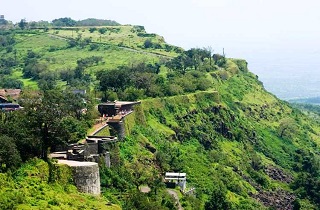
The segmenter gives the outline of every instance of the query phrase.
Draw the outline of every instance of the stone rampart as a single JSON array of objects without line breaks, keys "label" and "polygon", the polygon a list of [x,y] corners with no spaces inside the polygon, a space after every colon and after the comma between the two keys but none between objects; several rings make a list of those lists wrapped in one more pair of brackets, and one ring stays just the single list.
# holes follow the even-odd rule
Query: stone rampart
[{"label": "stone rampart", "polygon": [[73,175],[73,179],[75,184],[77,188],[80,192],[87,193],[95,195],[99,195],[100,193],[100,180],[99,167],[97,163],[91,162],[84,162],[65,160],[58,160],[59,165],[60,164],[65,164],[71,167]]}]

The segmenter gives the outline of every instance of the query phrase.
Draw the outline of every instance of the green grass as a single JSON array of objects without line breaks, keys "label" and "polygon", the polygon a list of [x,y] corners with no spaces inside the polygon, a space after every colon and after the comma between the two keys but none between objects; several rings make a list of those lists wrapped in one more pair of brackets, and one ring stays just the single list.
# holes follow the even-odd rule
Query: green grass
[{"label": "green grass", "polygon": [[[90,33],[88,29],[92,27],[80,27],[79,31],[73,30],[56,30],[50,29],[47,33],[40,30],[29,30],[25,33],[19,32],[14,35],[16,42],[13,47],[14,51],[7,53],[6,48],[2,48],[0,52],[0,56],[10,57],[16,59],[21,65],[13,73],[12,78],[18,79],[22,81],[25,89],[38,89],[37,82],[30,79],[26,79],[22,77],[22,71],[24,60],[29,50],[31,50],[41,57],[39,60],[47,64],[50,71],[54,71],[58,73],[62,70],[73,69],[77,66],[77,60],[93,56],[98,56],[102,57],[102,61],[97,65],[88,67],[85,71],[92,76],[95,81],[95,73],[101,70],[105,70],[116,69],[122,66],[132,66],[141,63],[159,63],[162,58],[168,59],[178,55],[175,51],[168,52],[163,49],[155,49],[151,48],[145,49],[143,46],[146,39],[151,39],[153,43],[157,43],[163,47],[167,45],[162,37],[158,35],[151,37],[139,37],[137,32],[133,31],[133,26],[127,25],[125,26],[117,26],[107,27],[107,33],[101,34],[97,31]],[[75,38],[81,33],[81,40],[91,38],[92,42],[98,44],[98,49],[90,50],[90,43],[82,48],[79,46],[68,49],[68,42],[71,38]],[[59,81],[57,86],[65,86],[64,82]],[[110,32],[116,29],[121,29],[117,32]]]},{"label": "green grass", "polygon": [[23,75],[22,70],[15,70],[11,76],[12,78],[21,80],[23,83],[25,89],[34,90],[38,90],[38,86],[37,82],[29,78],[28,79],[24,78],[23,79]]},{"label": "green grass", "polygon": [[64,47],[68,44],[65,40],[45,34],[33,35],[29,35],[27,36],[23,34],[19,34],[17,38],[18,40],[16,45],[15,46],[18,51],[18,53],[24,53],[28,50],[32,50],[37,52],[44,53],[52,46],[57,47]]},{"label": "green grass", "polygon": [[[98,133],[95,134],[98,136],[110,136],[110,131],[108,126],[106,127],[98,132]],[[94,132],[93,129],[92,132]]]},{"label": "green grass", "polygon": [[[146,39],[150,39],[153,43],[157,43],[161,45],[165,44],[164,38],[158,35],[154,37],[144,37],[138,36],[136,32],[133,32],[133,26],[128,25],[124,26],[116,26],[96,27],[97,29],[102,28],[106,28],[107,32],[104,34],[102,34],[97,31],[90,33],[89,28],[93,27],[82,27],[78,30],[49,30],[48,33],[54,36],[62,37],[70,39],[71,38],[76,38],[80,36],[84,39],[89,37],[93,42],[117,46],[121,46],[134,49],[142,49],[148,52],[154,53],[158,53],[163,55],[173,57],[178,55],[172,51],[168,52],[162,49],[144,49],[144,43]],[[111,29],[119,29],[119,32],[111,32],[110,28]]]}]

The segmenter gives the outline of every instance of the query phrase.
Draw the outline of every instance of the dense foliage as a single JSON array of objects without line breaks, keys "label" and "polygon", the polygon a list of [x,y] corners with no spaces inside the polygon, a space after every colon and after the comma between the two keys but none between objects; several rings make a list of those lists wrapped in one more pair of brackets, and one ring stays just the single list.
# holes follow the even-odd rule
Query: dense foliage
[{"label": "dense foliage", "polygon": [[[86,136],[86,132],[91,126],[92,120],[95,116],[91,113],[93,108],[89,99],[85,104],[83,96],[66,91],[56,90],[50,90],[42,93],[25,93],[20,100],[21,104],[24,108],[18,111],[12,112],[1,113],[0,130],[1,136],[11,142],[11,146],[5,144],[3,148],[7,150],[7,153],[0,153],[0,163],[4,170],[10,168],[19,164],[20,162],[13,163],[12,161],[21,159],[26,160],[33,157],[39,157],[46,159],[49,151],[54,149],[59,146],[65,146],[69,143],[73,143]],[[83,110],[86,110],[84,114]]]}]

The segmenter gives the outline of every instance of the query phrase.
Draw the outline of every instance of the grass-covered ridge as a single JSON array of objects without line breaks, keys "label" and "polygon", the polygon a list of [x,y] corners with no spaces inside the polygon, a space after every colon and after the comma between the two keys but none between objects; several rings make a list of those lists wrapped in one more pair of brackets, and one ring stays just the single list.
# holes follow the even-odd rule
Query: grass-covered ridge
[{"label": "grass-covered ridge", "polygon": [[[204,202],[208,200],[218,192],[224,192],[225,199],[230,203],[229,207],[233,209],[265,209],[267,205],[276,208],[276,204],[272,200],[278,197],[284,205],[305,207],[303,209],[314,208],[301,191],[301,175],[306,168],[306,164],[315,164],[318,159],[319,139],[318,141],[319,126],[316,122],[312,122],[303,114],[264,90],[261,84],[254,75],[248,72],[241,72],[233,73],[227,72],[231,76],[226,80],[213,77],[215,91],[209,91],[163,98],[143,100],[141,105],[136,108],[135,115],[136,122],[131,135],[128,136],[126,141],[120,144],[120,153],[129,165],[137,159],[150,164],[145,165],[146,177],[153,169],[163,173],[169,171],[186,172],[188,176],[188,185],[197,188],[197,198],[203,201],[199,205],[204,209]],[[196,204],[189,200],[185,200],[183,206],[187,209],[194,209]],[[267,199],[271,199],[266,203],[260,203],[256,201],[268,193],[272,192]],[[293,199],[285,201],[290,195]],[[291,131],[281,133],[283,129]],[[149,148],[156,148],[155,152]],[[280,177],[277,173],[284,174]]]}]

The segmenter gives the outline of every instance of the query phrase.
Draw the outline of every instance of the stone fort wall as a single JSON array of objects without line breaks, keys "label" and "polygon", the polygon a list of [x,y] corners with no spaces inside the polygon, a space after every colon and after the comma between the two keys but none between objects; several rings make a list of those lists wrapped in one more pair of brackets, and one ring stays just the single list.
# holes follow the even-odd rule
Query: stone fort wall
[{"label": "stone fort wall", "polygon": [[72,168],[73,179],[75,184],[77,188],[80,192],[87,193],[95,195],[99,195],[100,193],[100,180],[99,167],[97,163],[93,162],[82,162],[78,161],[62,160],[58,160],[59,165],[60,164],[65,164]]}]

